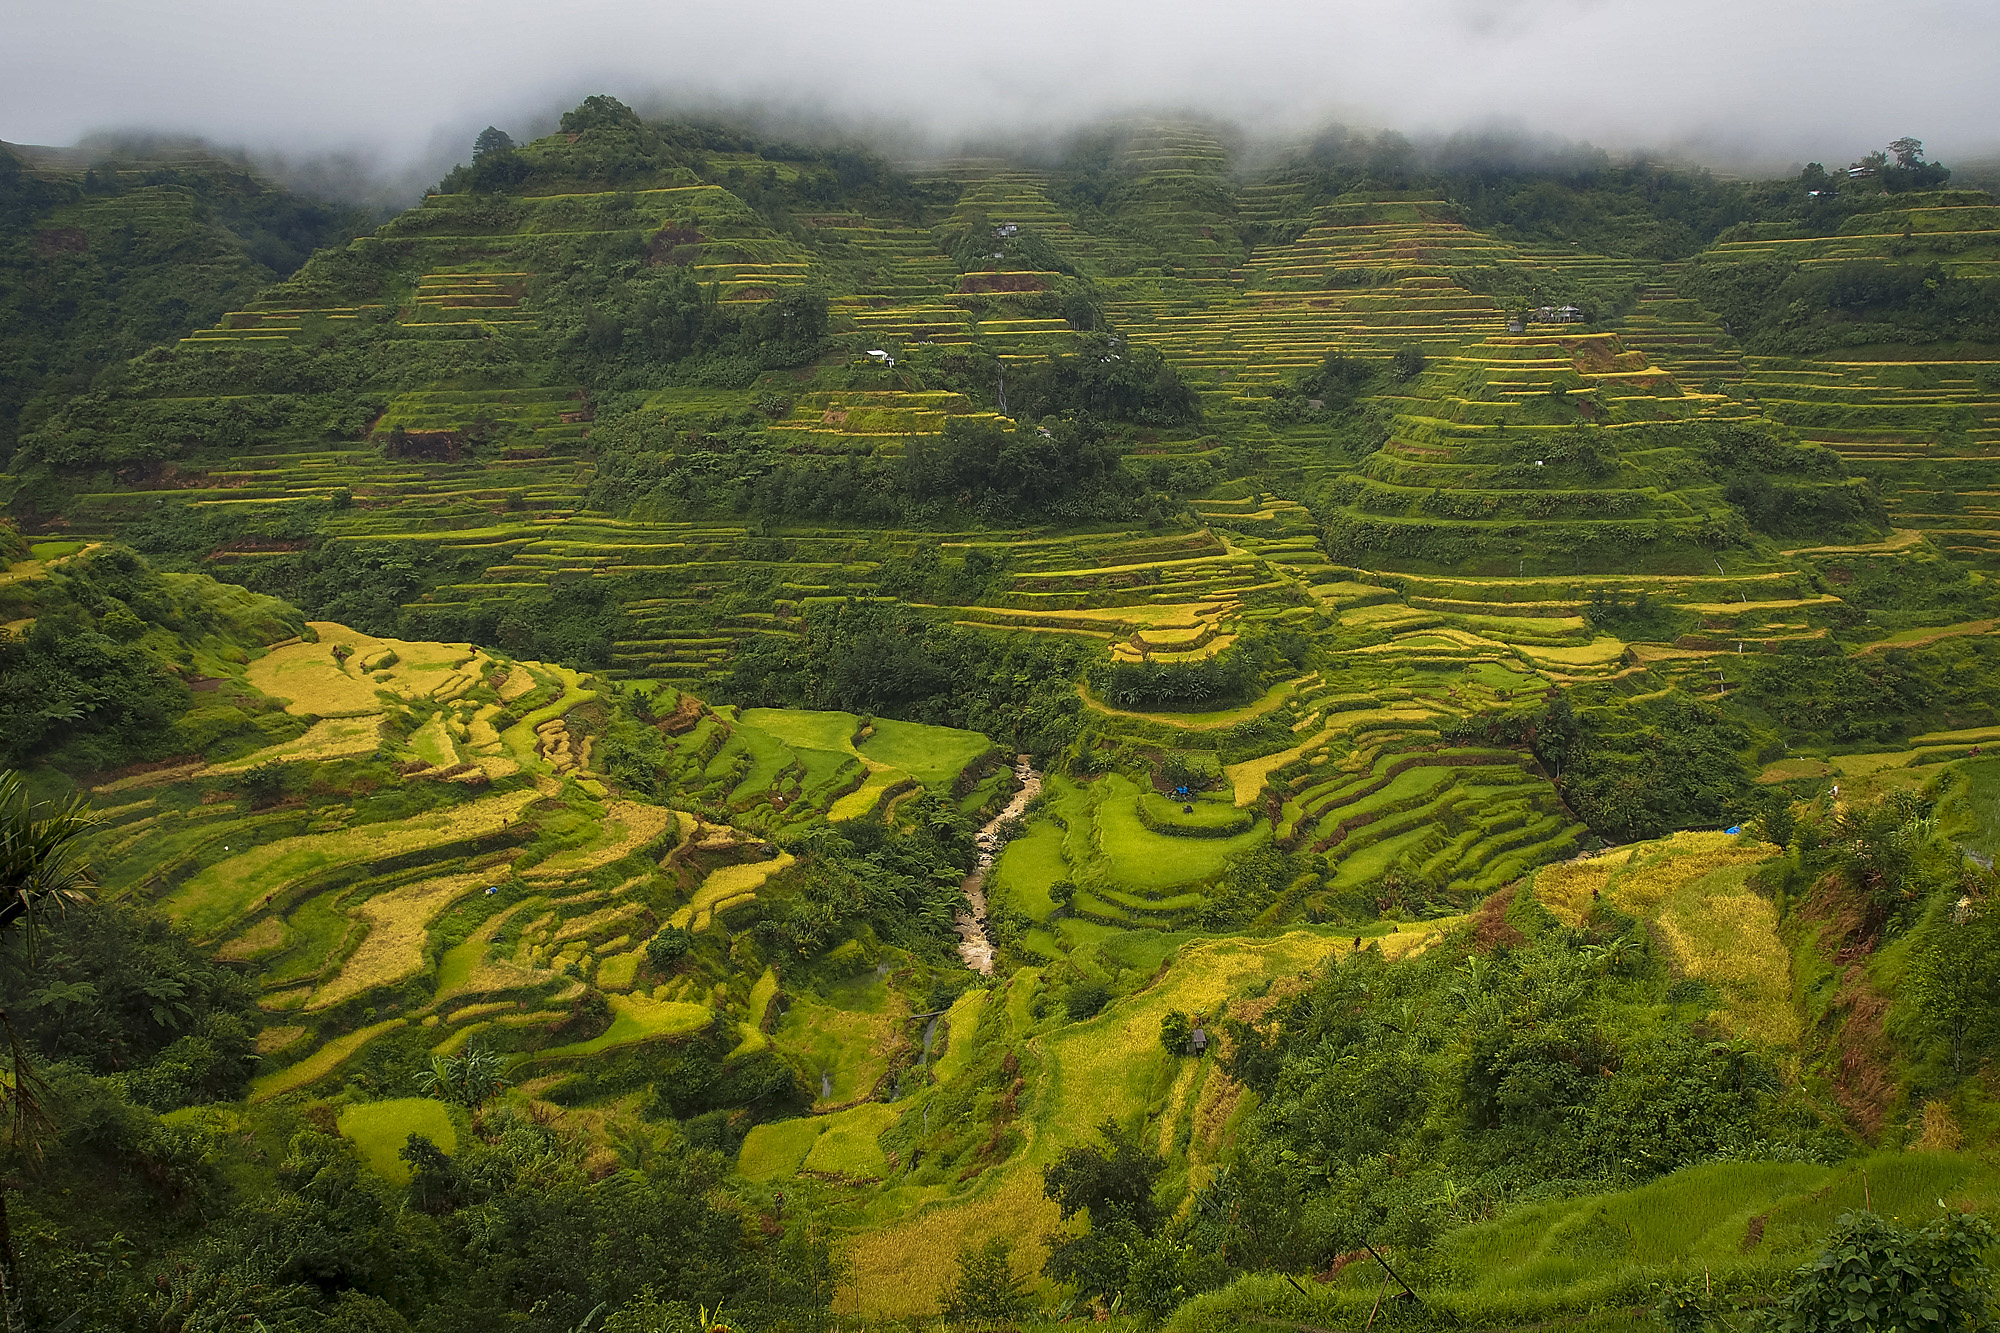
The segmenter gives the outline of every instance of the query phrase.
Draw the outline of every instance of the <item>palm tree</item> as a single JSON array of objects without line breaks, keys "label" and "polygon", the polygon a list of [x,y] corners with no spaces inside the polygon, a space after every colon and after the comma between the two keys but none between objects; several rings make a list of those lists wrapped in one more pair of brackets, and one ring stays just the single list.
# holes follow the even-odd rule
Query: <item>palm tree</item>
[{"label": "palm tree", "polygon": [[[92,878],[79,840],[94,822],[81,796],[40,808],[30,804],[23,776],[15,771],[0,772],[0,945],[10,937],[21,940],[21,954],[0,948],[0,960],[20,956],[32,967],[39,926],[48,915],[86,897]],[[35,1149],[38,1132],[45,1121],[26,1056],[9,1016],[0,1010],[0,1021],[11,1055],[12,1079],[0,1079],[0,1110],[9,1120],[9,1146],[15,1154]],[[9,1330],[20,1325],[18,1269],[6,1209],[7,1181],[0,1178],[0,1316]]]},{"label": "palm tree", "polygon": [[78,840],[95,823],[80,795],[48,808],[31,806],[23,776],[15,771],[0,772],[0,932],[19,929],[31,955],[39,920],[51,911],[84,899],[91,884],[90,870]]},{"label": "palm tree", "polygon": [[500,1055],[468,1045],[460,1056],[438,1055],[433,1057],[430,1069],[419,1072],[416,1077],[419,1088],[425,1095],[476,1110],[505,1087],[504,1061]]}]

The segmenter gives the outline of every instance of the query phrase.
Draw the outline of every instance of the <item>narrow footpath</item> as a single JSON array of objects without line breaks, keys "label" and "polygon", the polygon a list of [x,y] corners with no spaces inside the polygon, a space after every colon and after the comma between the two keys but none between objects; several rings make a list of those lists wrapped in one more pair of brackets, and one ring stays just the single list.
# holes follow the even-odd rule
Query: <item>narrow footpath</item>
[{"label": "narrow footpath", "polygon": [[961,940],[959,948],[962,960],[967,967],[984,975],[992,975],[994,945],[987,931],[987,903],[984,891],[985,880],[1001,847],[997,831],[1005,821],[1019,817],[1025,808],[1042,790],[1042,775],[1032,769],[1030,755],[1018,755],[1014,769],[1018,789],[1005,808],[982,828],[975,839],[978,850],[974,871],[963,881],[962,890],[967,905],[958,913],[955,925]]}]

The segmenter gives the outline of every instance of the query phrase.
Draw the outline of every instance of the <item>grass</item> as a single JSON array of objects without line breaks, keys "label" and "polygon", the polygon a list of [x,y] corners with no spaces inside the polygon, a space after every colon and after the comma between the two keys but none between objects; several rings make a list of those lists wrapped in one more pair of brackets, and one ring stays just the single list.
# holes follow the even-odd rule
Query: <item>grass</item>
[{"label": "grass", "polygon": [[[1656,1327],[1645,1310],[1660,1283],[1692,1280],[1761,1287],[1809,1259],[1841,1214],[1873,1203],[1874,1211],[1912,1226],[1935,1215],[1940,1201],[1953,1208],[1988,1209],[2000,1198],[2000,1170],[1966,1153],[1884,1152],[1835,1166],[1766,1162],[1712,1163],[1690,1167],[1626,1191],[1520,1206],[1448,1233],[1439,1244],[1425,1298],[1439,1318],[1463,1327],[1543,1325],[1552,1319],[1577,1330]],[[1172,1333],[1259,1329],[1279,1323],[1299,1327],[1353,1327],[1365,1321],[1382,1281],[1379,1268],[1361,1263],[1326,1284],[1289,1285],[1280,1275],[1253,1275],[1187,1303],[1165,1326]]]},{"label": "grass", "polygon": [[581,875],[623,859],[659,837],[675,822],[674,812],[661,807],[626,801],[610,801],[596,836],[583,846],[560,852],[527,872],[530,879],[549,879]]},{"label": "grass", "polygon": [[440,959],[436,994],[439,999],[471,988],[484,969],[485,955],[500,931],[513,916],[528,908],[545,906],[545,899],[529,898],[488,919],[465,940],[445,952]]},{"label": "grass", "polygon": [[213,934],[265,898],[314,873],[359,861],[372,861],[485,836],[499,831],[540,794],[531,789],[487,797],[404,820],[358,827],[335,833],[308,834],[274,840],[204,868],[163,901],[162,906],[169,916],[200,939]]},{"label": "grass", "polygon": [[409,737],[410,749],[420,758],[437,767],[448,767],[458,762],[458,755],[446,726],[446,714],[440,711]]},{"label": "grass", "polygon": [[1230,857],[1257,846],[1269,836],[1268,826],[1258,826],[1229,838],[1183,838],[1155,833],[1141,822],[1137,810],[1138,788],[1130,780],[1115,774],[1099,780],[1105,794],[1096,812],[1098,838],[1115,886],[1146,894],[1218,875]]},{"label": "grass", "polygon": [[608,991],[619,991],[631,989],[637,970],[646,957],[643,946],[607,956],[599,963],[595,977],[595,983],[600,989]]},{"label": "grass", "polygon": [[491,878],[488,872],[476,872],[407,884],[360,902],[351,913],[369,924],[368,933],[337,975],[308,1002],[308,1009],[323,1008],[416,974],[422,967],[428,925],[450,905]]},{"label": "grass", "polygon": [[747,1008],[750,1023],[753,1027],[761,1024],[766,1013],[779,990],[779,982],[774,969],[767,966],[751,988]]},{"label": "grass", "polygon": [[1598,857],[1546,866],[1537,872],[1533,882],[1533,891],[1537,899],[1566,926],[1577,927],[1589,909],[1593,893],[1599,893],[1607,886],[1617,869],[1626,863],[1629,852],[1621,850]]},{"label": "grass", "polygon": [[1201,798],[1188,802],[1177,801],[1156,792],[1142,792],[1138,799],[1148,822],[1157,827],[1184,829],[1210,834],[1217,830],[1227,830],[1231,835],[1247,830],[1255,819],[1249,812],[1238,809],[1234,804]]},{"label": "grass", "polygon": [[854,714],[842,712],[755,708],[743,711],[742,720],[745,725],[765,732],[792,747],[826,751],[855,753],[852,741],[860,723]]},{"label": "grass", "polygon": [[932,1066],[934,1076],[939,1083],[949,1082],[961,1072],[969,1062],[974,1048],[975,1032],[994,993],[985,989],[974,989],[960,996],[950,1008],[941,1027],[948,1034],[946,1050],[935,1058]]},{"label": "grass", "polygon": [[1322,734],[1316,734],[1306,741],[1292,748],[1227,766],[1224,773],[1231,785],[1236,805],[1243,808],[1253,805],[1264,789],[1271,773],[1302,757],[1311,750],[1325,743],[1326,737]]},{"label": "grass", "polygon": [[350,674],[333,656],[333,648],[345,645],[356,649],[356,659],[372,651],[377,641],[331,622],[314,625],[322,632],[319,643],[299,643],[275,649],[250,664],[245,673],[249,683],[266,693],[289,701],[287,711],[324,717],[361,715],[381,711],[376,683],[356,673]]},{"label": "grass", "polygon": [[764,1181],[786,1179],[796,1174],[828,1122],[821,1117],[802,1117],[756,1125],[746,1135],[738,1154],[737,1169],[739,1174],[751,1180]]},{"label": "grass", "polygon": [[351,1141],[371,1169],[395,1186],[407,1185],[411,1175],[409,1165],[397,1155],[411,1134],[424,1136],[449,1156],[457,1147],[456,1131],[445,1104],[434,1099],[413,1097],[350,1105],[341,1111],[337,1123],[341,1135]]},{"label": "grass", "polygon": [[[1966,1155],[1935,1153],[1886,1153],[1835,1167],[1761,1162],[1715,1163],[1688,1168],[1630,1191],[1516,1209],[1494,1222],[1473,1225],[1448,1238],[1445,1248],[1456,1271],[1477,1274],[1467,1294],[1473,1302],[1530,1317],[1540,1309],[1619,1302],[1616,1293],[1643,1288],[1646,1280],[1683,1276],[1698,1267],[1714,1273],[1788,1267],[1806,1258],[1840,1214],[1872,1200],[1877,1212],[1913,1223],[1934,1214],[1939,1198],[1957,1205],[1988,1206],[2000,1195],[2000,1172]],[[1764,1222],[1754,1243],[1748,1233],[1754,1218]]]},{"label": "grass", "polygon": [[895,768],[879,768],[871,771],[860,787],[836,800],[827,810],[827,819],[831,822],[844,822],[865,816],[873,812],[888,791],[909,780],[909,775]]},{"label": "grass", "polygon": [[856,1180],[878,1180],[888,1173],[888,1164],[877,1139],[901,1114],[896,1108],[879,1102],[869,1102],[827,1117],[825,1126],[801,1164],[800,1170]]},{"label": "grass", "polygon": [[889,1068],[889,1056],[907,1007],[869,974],[866,985],[847,995],[836,994],[825,999],[807,994],[797,995],[772,1035],[776,1045],[806,1073],[819,1103],[838,1106],[869,1094]]},{"label": "grass", "polygon": [[714,1013],[705,1005],[676,1001],[656,1001],[644,996],[612,994],[607,997],[614,1015],[611,1025],[603,1034],[586,1041],[547,1049],[523,1058],[538,1060],[579,1058],[651,1040],[689,1035],[706,1027]]},{"label": "grass", "polygon": [[1055,904],[1048,894],[1049,886],[1072,875],[1063,851],[1064,832],[1050,820],[1036,820],[1026,834],[1009,842],[1003,850],[988,878],[988,896],[1006,903],[1036,919],[1045,919],[1055,911]]},{"label": "grass", "polygon": [[248,1099],[253,1102],[265,1101],[306,1086],[330,1073],[376,1036],[407,1024],[408,1019],[397,1017],[367,1026],[328,1041],[311,1055],[296,1064],[252,1080]]},{"label": "grass", "polygon": [[876,720],[873,734],[856,746],[861,756],[907,773],[929,786],[950,784],[969,765],[994,747],[983,734],[954,728],[890,720]]},{"label": "grass", "polygon": [[1795,1045],[1801,1034],[1801,1020],[1791,1000],[1790,953],[1778,937],[1776,906],[1745,883],[1750,869],[1742,866],[1713,871],[1686,882],[1662,902],[1656,921],[1659,937],[1687,976],[1712,983],[1724,998],[1715,1016],[1734,1033],[1776,1045]]},{"label": "grass", "polygon": [[555,676],[562,687],[562,694],[554,701],[530,712],[500,734],[501,743],[521,763],[540,763],[536,758],[536,727],[561,717],[572,709],[596,699],[596,692],[582,687],[581,678],[577,672],[564,667],[544,665],[542,669]]},{"label": "grass", "polygon": [[1611,895],[1618,906],[1635,914],[1651,916],[1660,903],[1676,889],[1713,871],[1754,864],[1775,854],[1770,846],[1721,832],[1680,833],[1655,843],[1645,844],[1626,853],[1628,865],[1617,874]]},{"label": "grass", "polygon": [[858,788],[832,801],[826,817],[838,823],[871,814],[888,791],[912,778],[931,786],[949,785],[965,767],[992,747],[984,736],[958,729],[882,720],[865,742],[855,743],[861,720],[852,713],[787,709],[748,709],[742,713],[730,745],[752,755],[753,764],[731,798],[750,801],[767,788],[794,761],[805,770],[802,786],[808,796],[851,778],[850,763],[858,763],[870,770]]},{"label": "grass", "polygon": [[2000,848],[2000,759],[1963,760],[1953,765],[1952,777],[1940,805],[1940,824],[1945,834],[1978,854],[1990,857]]},{"label": "grass", "polygon": [[1770,763],[1761,770],[1756,779],[1760,784],[1775,784],[1798,780],[1819,778],[1829,776],[1835,769],[1825,761],[1811,758],[1787,758]]},{"label": "grass", "polygon": [[352,716],[323,718],[315,722],[299,737],[259,750],[243,758],[213,765],[203,771],[201,776],[219,776],[241,772],[264,763],[300,761],[321,762],[374,754],[381,746],[380,713],[363,713]]},{"label": "grass", "polygon": [[677,910],[670,919],[669,924],[698,931],[706,928],[719,906],[749,897],[771,877],[791,865],[795,861],[790,853],[781,853],[773,859],[718,868],[705,878],[689,904]]},{"label": "grass", "polygon": [[1670,838],[1577,861],[1544,867],[1534,875],[1533,892],[1565,924],[1577,926],[1590,909],[1593,890],[1620,908],[1651,920],[1658,940],[1684,975],[1713,984],[1723,1000],[1711,1017],[1739,1035],[1782,1047],[1798,1042],[1801,1022],[1792,1000],[1789,951],[1779,938],[1775,905],[1747,883],[1752,868],[1778,854],[1771,846],[1724,833],[1680,833]]}]

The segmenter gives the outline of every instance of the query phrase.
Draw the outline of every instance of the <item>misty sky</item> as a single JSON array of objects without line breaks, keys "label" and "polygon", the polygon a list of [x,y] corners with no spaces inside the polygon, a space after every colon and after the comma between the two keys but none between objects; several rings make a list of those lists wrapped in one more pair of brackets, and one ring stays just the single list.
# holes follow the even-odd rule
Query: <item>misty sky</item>
[{"label": "misty sky", "polygon": [[525,137],[586,94],[604,90],[642,107],[722,101],[919,131],[940,139],[1054,128],[1086,116],[1140,107],[1197,109],[1281,133],[1334,118],[1418,135],[1495,127],[1550,133],[1607,147],[1680,150],[1719,164],[1847,160],[1900,134],[1918,135],[1943,160],[2000,149],[2000,0],[1220,0],[1012,0],[962,5],[939,0],[653,0],[0,0],[0,140],[64,145],[92,132],[138,129],[198,133],[223,142],[291,154],[354,151],[388,169],[442,166],[466,154],[472,134],[490,121]]}]

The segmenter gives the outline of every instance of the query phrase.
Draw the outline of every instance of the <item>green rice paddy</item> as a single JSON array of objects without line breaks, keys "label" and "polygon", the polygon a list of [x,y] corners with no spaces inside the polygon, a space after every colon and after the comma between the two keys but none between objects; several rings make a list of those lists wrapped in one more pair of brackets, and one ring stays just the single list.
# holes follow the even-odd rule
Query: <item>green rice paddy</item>
[{"label": "green rice paddy", "polygon": [[457,1149],[457,1134],[446,1104],[433,1099],[413,1097],[350,1105],[342,1110],[337,1121],[341,1135],[354,1143],[371,1169],[394,1185],[406,1184],[410,1177],[410,1166],[398,1155],[410,1136],[420,1134],[449,1156]]}]

